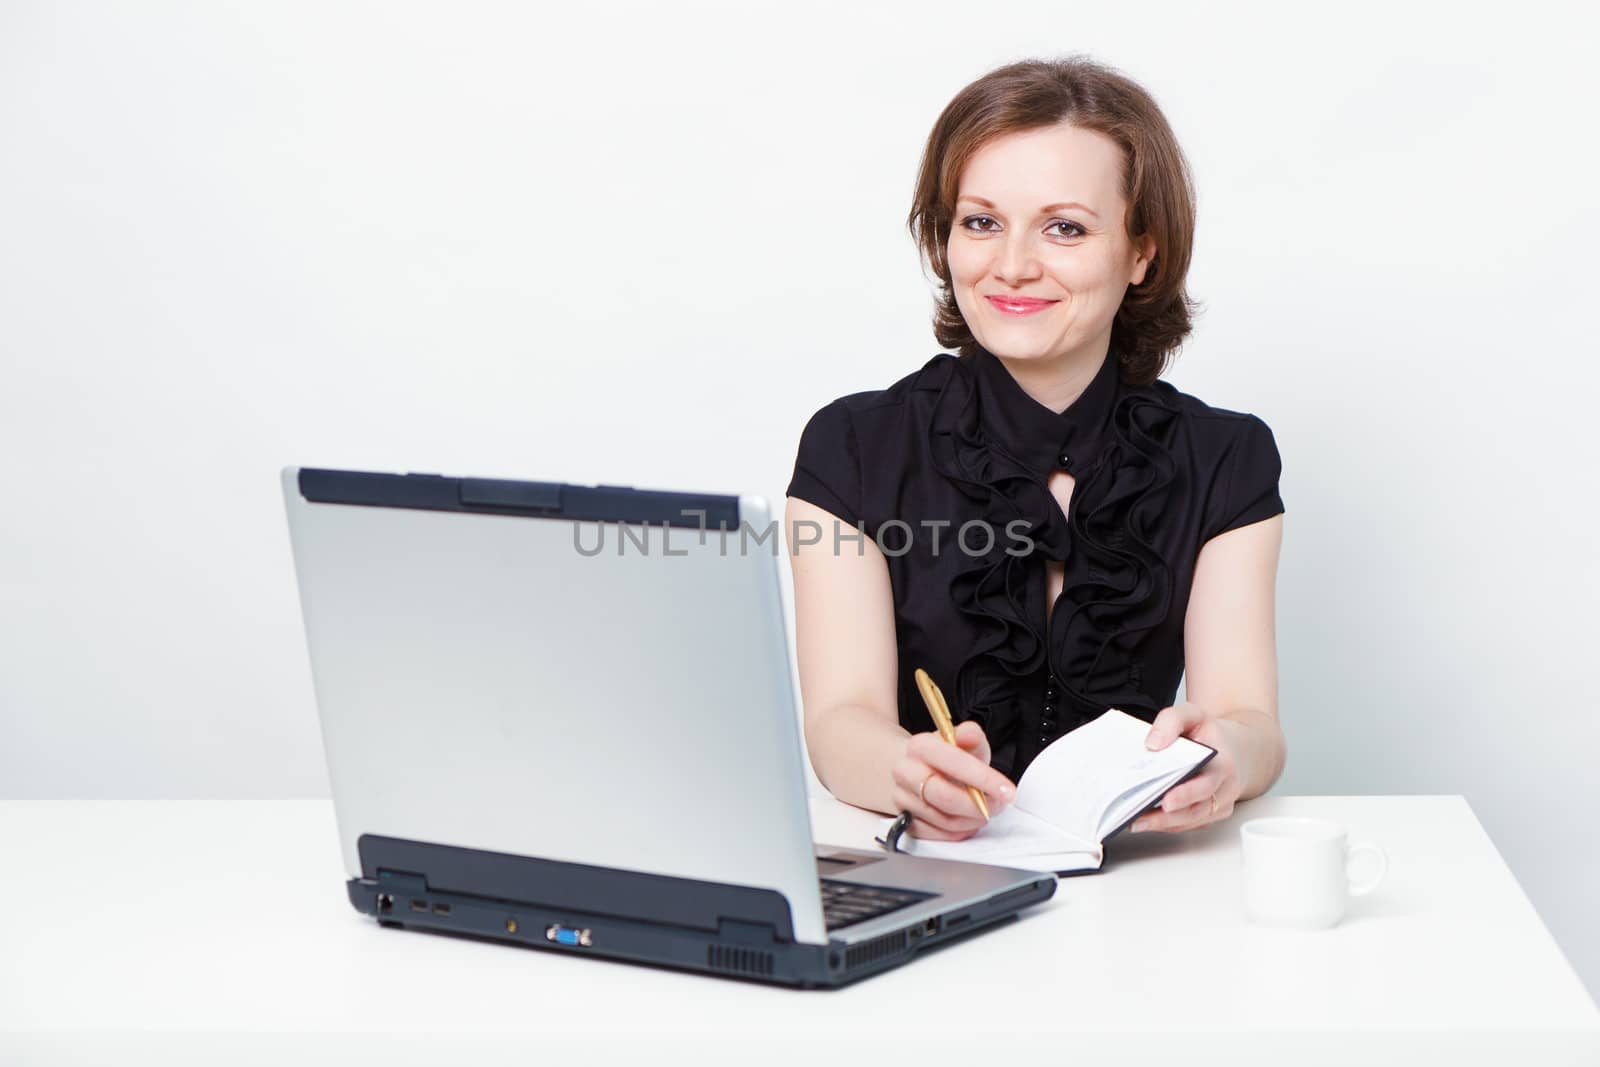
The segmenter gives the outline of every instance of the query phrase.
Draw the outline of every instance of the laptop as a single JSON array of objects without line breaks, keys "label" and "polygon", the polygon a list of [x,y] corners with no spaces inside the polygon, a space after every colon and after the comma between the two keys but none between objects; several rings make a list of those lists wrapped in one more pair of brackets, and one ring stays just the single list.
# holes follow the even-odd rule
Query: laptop
[{"label": "laptop", "polygon": [[1054,875],[814,844],[778,570],[784,540],[764,498],[593,485],[289,467],[281,472],[289,529],[350,903],[385,926],[472,936],[579,956],[597,956],[803,987],[839,986],[916,959],[924,951],[1009,919],[1055,892]]}]

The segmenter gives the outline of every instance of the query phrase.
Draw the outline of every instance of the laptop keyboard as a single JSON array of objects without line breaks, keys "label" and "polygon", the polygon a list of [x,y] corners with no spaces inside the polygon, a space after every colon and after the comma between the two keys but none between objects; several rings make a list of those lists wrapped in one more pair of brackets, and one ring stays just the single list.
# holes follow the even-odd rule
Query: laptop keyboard
[{"label": "laptop keyboard", "polygon": [[819,879],[824,911],[825,927],[829,930],[864,921],[902,908],[933,895],[928,893],[871,886],[827,879]]}]

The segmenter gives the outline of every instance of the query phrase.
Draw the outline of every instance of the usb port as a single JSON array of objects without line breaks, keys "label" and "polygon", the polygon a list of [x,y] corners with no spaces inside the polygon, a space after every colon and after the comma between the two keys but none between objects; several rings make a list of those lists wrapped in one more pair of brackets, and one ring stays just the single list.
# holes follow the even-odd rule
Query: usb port
[{"label": "usb port", "polygon": [[411,910],[415,912],[426,912],[430,909],[427,900],[411,899],[410,904]]},{"label": "usb port", "polygon": [[437,915],[446,916],[450,914],[451,908],[449,904],[443,903],[434,903],[432,909],[433,913]]}]

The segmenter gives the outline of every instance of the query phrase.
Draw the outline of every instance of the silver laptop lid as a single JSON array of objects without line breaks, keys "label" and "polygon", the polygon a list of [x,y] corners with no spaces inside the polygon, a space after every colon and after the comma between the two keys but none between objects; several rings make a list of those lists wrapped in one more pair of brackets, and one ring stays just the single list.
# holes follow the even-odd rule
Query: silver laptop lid
[{"label": "silver laptop lid", "polygon": [[776,890],[788,898],[797,941],[826,944],[777,569],[781,541],[764,499],[569,485],[285,468],[282,481],[332,792],[347,873],[361,877],[357,840],[371,834]]}]

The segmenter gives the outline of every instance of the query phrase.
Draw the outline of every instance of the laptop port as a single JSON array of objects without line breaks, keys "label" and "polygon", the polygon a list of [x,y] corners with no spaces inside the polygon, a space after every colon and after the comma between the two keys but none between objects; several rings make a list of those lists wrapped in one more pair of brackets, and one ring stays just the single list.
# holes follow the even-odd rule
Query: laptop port
[{"label": "laptop port", "polygon": [[446,916],[450,914],[451,908],[449,904],[441,903],[434,903],[432,909],[434,914],[442,916]]},{"label": "laptop port", "polygon": [[377,897],[377,906],[379,914],[390,914],[393,910],[393,899],[392,895],[386,894],[379,894]]},{"label": "laptop port", "polygon": [[592,931],[587,928],[571,928],[556,924],[552,924],[545,930],[545,936],[548,941],[563,945],[588,947],[592,945]]},{"label": "laptop port", "polygon": [[925,932],[930,935],[938,933],[940,926],[940,916],[935,916],[927,919],[924,925]]},{"label": "laptop port", "polygon": [[411,899],[410,904],[411,910],[415,912],[426,912],[430,909],[427,900]]}]

